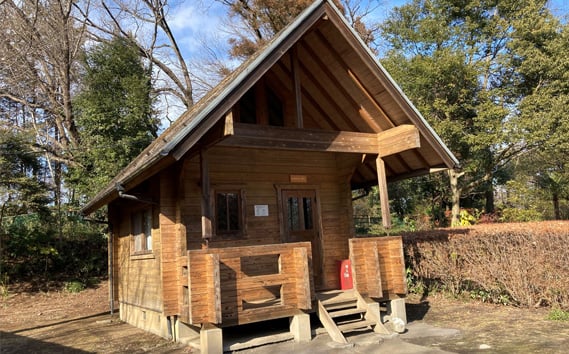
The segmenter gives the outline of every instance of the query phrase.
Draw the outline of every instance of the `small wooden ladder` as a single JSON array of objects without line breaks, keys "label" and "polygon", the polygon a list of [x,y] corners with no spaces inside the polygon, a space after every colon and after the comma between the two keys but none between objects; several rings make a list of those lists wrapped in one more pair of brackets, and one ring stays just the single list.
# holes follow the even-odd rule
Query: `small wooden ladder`
[{"label": "small wooden ladder", "polygon": [[345,333],[366,328],[373,329],[378,333],[390,333],[383,325],[378,317],[379,313],[375,314],[368,308],[367,302],[355,289],[349,290],[335,290],[323,292],[317,294],[318,308],[317,314],[322,324],[329,334],[333,341],[344,344],[349,344],[343,333]]}]

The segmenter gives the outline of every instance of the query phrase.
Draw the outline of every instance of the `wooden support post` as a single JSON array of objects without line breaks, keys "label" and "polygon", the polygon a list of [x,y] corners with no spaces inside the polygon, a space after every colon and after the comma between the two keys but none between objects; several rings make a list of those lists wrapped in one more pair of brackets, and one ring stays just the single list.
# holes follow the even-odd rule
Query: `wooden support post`
[{"label": "wooden support post", "polygon": [[210,323],[204,323],[200,331],[200,353],[207,354],[222,354],[223,350],[222,329]]},{"label": "wooden support post", "polygon": [[303,128],[303,120],[302,107],[301,90],[300,67],[298,61],[297,49],[294,46],[291,50],[291,63],[293,83],[294,90],[295,108],[296,124],[296,128]]},{"label": "wooden support post", "polygon": [[212,214],[210,200],[210,190],[209,169],[206,151],[201,150],[200,153],[201,184],[202,195],[201,204],[202,218],[201,216],[202,230],[202,239],[209,240],[212,236]]},{"label": "wooden support post", "polygon": [[296,342],[302,343],[306,343],[311,341],[311,335],[310,316],[307,314],[303,313],[299,314],[293,316],[290,320],[290,331],[293,335]]},{"label": "wooden support post", "polygon": [[225,116],[225,120],[224,131],[223,136],[234,135],[234,121],[233,112],[231,109]]},{"label": "wooden support post", "polygon": [[383,226],[386,228],[391,228],[391,220],[388,194],[386,176],[385,164],[381,156],[378,156],[376,160],[377,171],[378,181],[378,185],[380,200]]}]

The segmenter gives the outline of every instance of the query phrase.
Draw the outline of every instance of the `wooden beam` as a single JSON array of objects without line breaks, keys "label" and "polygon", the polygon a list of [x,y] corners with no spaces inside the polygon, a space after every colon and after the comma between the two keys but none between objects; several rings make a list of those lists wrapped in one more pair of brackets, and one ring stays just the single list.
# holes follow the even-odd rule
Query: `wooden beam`
[{"label": "wooden beam", "polygon": [[404,112],[411,122],[413,122],[421,132],[424,139],[438,154],[440,158],[444,161],[447,168],[451,168],[455,166],[454,156],[447,149],[440,139],[429,127],[412,104],[405,96],[397,85],[389,76],[378,64],[377,59],[368,52],[359,42],[354,36],[353,32],[348,27],[343,25],[343,20],[335,11],[331,11],[327,8],[326,13],[329,17],[331,21],[335,23],[338,30],[350,46],[361,59],[363,64],[371,72],[374,80],[378,80],[383,86],[396,103]]},{"label": "wooden beam", "polygon": [[385,164],[381,156],[378,156],[376,160],[377,171],[378,181],[378,186],[382,216],[382,223],[385,228],[391,228],[391,222],[387,184]]},{"label": "wooden beam", "polygon": [[420,147],[420,135],[418,129],[413,125],[402,125],[391,129],[386,130],[377,134],[378,144],[378,153],[380,157],[383,157]]},{"label": "wooden beam", "polygon": [[289,150],[363,153],[377,154],[378,148],[378,143],[377,134],[340,131],[313,130],[263,126],[235,123],[234,126],[234,135],[220,142],[220,146],[230,146]]},{"label": "wooden beam", "polygon": [[[354,98],[352,93],[348,89],[343,86],[335,74],[328,69],[328,65],[325,64],[317,53],[308,45],[301,41],[302,48],[307,52],[313,62],[314,61],[317,65],[317,66],[333,84],[335,88],[339,91],[339,95],[345,98],[349,104],[360,116],[370,128],[371,130],[376,132],[382,130],[378,123],[360,103]],[[348,70],[346,64],[342,62],[340,64],[344,69]],[[307,67],[304,72],[311,72]],[[331,89],[327,89],[322,92],[326,92]],[[331,48],[327,48],[332,52],[333,52]]]},{"label": "wooden beam", "polygon": [[200,154],[201,187],[202,193],[201,204],[202,218],[201,216],[202,232],[202,238],[206,239],[210,239],[212,236],[212,214],[210,200],[210,188],[209,169],[207,155],[206,151],[202,150]]},{"label": "wooden beam", "polygon": [[293,46],[290,52],[292,76],[294,92],[295,111],[296,121],[296,128],[303,128],[304,124],[303,124],[302,101],[301,88],[300,69],[298,60],[298,56],[296,46]]},{"label": "wooden beam", "polygon": [[[343,129],[334,121],[332,117],[325,113],[324,109],[322,106],[322,100],[315,99],[313,96],[308,90],[306,84],[301,87],[301,92],[307,104],[306,107],[309,109],[312,105],[312,109],[317,112],[322,120],[334,130],[346,130],[348,129]],[[305,75],[313,85],[315,85],[317,90],[315,91],[324,96],[327,100],[323,105],[329,109],[331,109],[339,115],[343,116],[343,122],[351,122],[337,105],[334,100],[329,100],[329,94],[323,88],[319,88],[319,82],[314,79],[311,74],[303,70]],[[290,76],[291,72],[281,60],[277,68],[285,75]],[[322,127],[321,122],[315,119],[313,120]],[[356,129],[352,122],[351,126],[354,131]],[[299,63],[302,70],[303,66],[302,63]],[[282,79],[278,81],[282,83]],[[344,126],[348,127],[350,126],[346,125]]]},{"label": "wooden beam", "polygon": [[309,151],[344,152],[353,153],[378,154],[383,157],[420,147],[420,139],[418,130],[413,125],[405,125],[393,128],[378,134],[342,131],[316,130],[300,129],[233,123],[233,135],[227,135],[225,139],[220,141],[219,145],[224,146]]},{"label": "wooden beam", "polygon": [[224,132],[223,134],[224,136],[233,135],[234,133],[234,123],[233,112],[231,109],[225,116]]}]

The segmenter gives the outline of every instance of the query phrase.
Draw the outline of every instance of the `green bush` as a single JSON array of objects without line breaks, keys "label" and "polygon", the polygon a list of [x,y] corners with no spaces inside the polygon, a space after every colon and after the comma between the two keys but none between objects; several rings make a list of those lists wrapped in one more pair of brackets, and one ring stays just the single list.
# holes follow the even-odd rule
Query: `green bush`
[{"label": "green bush", "polygon": [[12,217],[1,226],[0,231],[3,247],[0,268],[14,281],[34,279],[56,280],[78,279],[87,285],[89,278],[102,276],[106,274],[107,266],[107,238],[101,226],[88,223],[77,217],[65,216],[59,219],[54,215],[42,216],[35,214],[30,214]]},{"label": "green bush", "polygon": [[524,222],[539,221],[543,220],[543,213],[539,211],[532,209],[508,208],[502,210],[501,222]]}]

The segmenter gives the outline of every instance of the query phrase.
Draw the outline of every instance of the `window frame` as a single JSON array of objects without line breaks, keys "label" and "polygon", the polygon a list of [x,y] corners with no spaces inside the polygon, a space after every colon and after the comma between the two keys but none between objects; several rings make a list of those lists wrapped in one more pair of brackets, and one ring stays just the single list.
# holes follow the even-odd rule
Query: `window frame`
[{"label": "window frame", "polygon": [[[243,188],[237,187],[225,186],[213,189],[211,200],[212,210],[213,208],[212,222],[213,236],[222,239],[232,239],[243,238],[247,235],[246,220],[246,203],[245,192]],[[219,219],[218,206],[218,194],[236,194],[238,198],[237,203],[237,212],[238,230],[230,230],[228,225],[228,229],[220,230],[218,223]],[[227,214],[228,221],[231,217]]]},{"label": "window frame", "polygon": [[[140,255],[146,255],[153,254],[154,246],[153,248],[154,236],[154,209],[150,206],[134,208],[130,214],[131,240],[131,255],[135,256]],[[137,245],[140,241],[140,248],[137,250]]]}]

